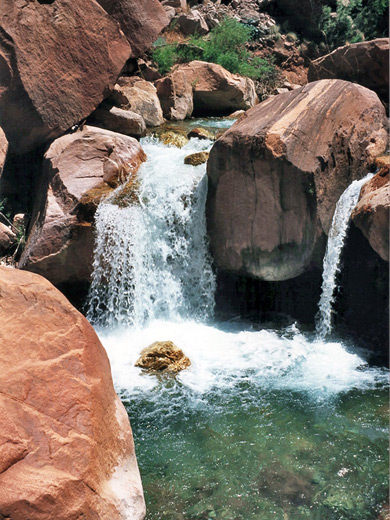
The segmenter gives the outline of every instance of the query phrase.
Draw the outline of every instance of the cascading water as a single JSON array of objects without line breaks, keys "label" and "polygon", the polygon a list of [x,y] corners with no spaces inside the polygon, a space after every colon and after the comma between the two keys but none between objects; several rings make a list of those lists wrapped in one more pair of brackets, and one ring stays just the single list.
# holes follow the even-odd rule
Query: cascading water
[{"label": "cascading water", "polygon": [[140,325],[152,319],[205,319],[213,315],[215,283],[206,241],[205,203],[207,192],[207,181],[205,175],[205,165],[196,166],[184,165],[184,156],[210,147],[210,141],[193,140],[181,149],[166,147],[153,137],[142,140],[142,145],[149,159],[139,172],[138,198],[126,207],[119,207],[115,202],[123,188],[119,188],[112,196],[101,203],[95,217],[97,238],[88,317],[96,323],[113,326],[117,324]]},{"label": "cascading water", "polygon": [[336,277],[339,270],[340,259],[346,237],[351,215],[358,201],[362,186],[374,175],[370,173],[362,179],[353,181],[343,193],[337,203],[331,226],[329,233],[326,251],[323,266],[323,277],[322,288],[316,325],[317,334],[322,338],[328,335],[332,329],[332,322],[333,306],[335,298],[336,282]]},{"label": "cascading water", "polygon": [[[285,329],[254,326],[238,322],[218,323],[212,321],[215,284],[207,248],[204,208],[207,187],[204,166],[191,167],[183,164],[184,157],[192,152],[208,149],[212,143],[193,139],[182,149],[165,146],[149,137],[141,142],[149,158],[139,171],[139,186],[131,204],[117,206],[127,196],[120,189],[99,206],[96,216],[97,236],[89,314],[109,355],[115,386],[130,415],[144,488],[149,520],[198,520],[202,519],[269,520],[280,518],[291,520],[373,520],[386,497],[388,460],[387,456],[386,371],[368,366],[363,355],[337,341],[329,342],[302,333],[295,324]],[[168,375],[145,374],[134,365],[143,348],[158,340],[172,340],[191,360],[191,366],[173,378]]]}]

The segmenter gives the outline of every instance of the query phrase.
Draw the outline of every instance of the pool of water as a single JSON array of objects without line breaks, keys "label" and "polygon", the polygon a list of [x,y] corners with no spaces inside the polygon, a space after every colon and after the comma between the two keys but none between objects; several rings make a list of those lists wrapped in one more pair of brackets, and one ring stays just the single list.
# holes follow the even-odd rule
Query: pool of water
[{"label": "pool of water", "polygon": [[[302,520],[375,520],[387,498],[388,478],[388,399],[386,370],[368,366],[364,353],[338,341],[324,341],[303,333],[294,325],[284,329],[255,330],[243,323],[229,323],[208,325],[191,322],[176,323],[156,321],[146,326],[98,331],[110,357],[115,386],[129,412],[144,488],[149,520],[204,520],[215,519],[238,520],[259,519]],[[147,374],[133,366],[141,349],[157,340],[171,340],[191,358],[192,366],[175,377]]]}]

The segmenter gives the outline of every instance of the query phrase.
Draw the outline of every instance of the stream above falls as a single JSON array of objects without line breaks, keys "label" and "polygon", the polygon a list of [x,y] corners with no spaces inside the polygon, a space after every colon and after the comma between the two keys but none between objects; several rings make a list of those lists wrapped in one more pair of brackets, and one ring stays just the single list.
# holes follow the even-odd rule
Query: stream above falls
[{"label": "stream above falls", "polygon": [[[387,372],[382,368],[370,365],[368,355],[353,344],[334,335],[321,339],[292,321],[286,326],[247,323],[236,319],[219,323],[213,316],[215,281],[207,246],[204,206],[207,193],[205,166],[183,165],[186,154],[210,149],[212,142],[193,139],[181,149],[165,146],[152,136],[141,141],[149,159],[139,171],[138,201],[122,208],[109,199],[100,204],[96,217],[97,236],[94,277],[91,289],[89,315],[110,358],[114,384],[126,407],[131,421],[145,494],[148,520],[305,520],[375,520],[386,499],[388,484]],[[192,365],[177,376],[147,374],[133,366],[141,350],[155,341],[172,340],[191,359]],[[227,126],[230,122],[215,120],[209,126]]]}]

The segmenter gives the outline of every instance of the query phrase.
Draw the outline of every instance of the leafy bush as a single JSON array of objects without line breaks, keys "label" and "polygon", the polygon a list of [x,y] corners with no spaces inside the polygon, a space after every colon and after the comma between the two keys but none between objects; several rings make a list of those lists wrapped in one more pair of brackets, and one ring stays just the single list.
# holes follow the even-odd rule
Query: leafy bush
[{"label": "leafy bush", "polygon": [[337,0],[337,13],[332,13],[330,6],[324,6],[322,10],[322,15],[319,20],[319,27],[329,51],[339,46],[345,45],[347,42],[352,43],[368,39],[372,39],[377,37],[386,36],[389,0]]},{"label": "leafy bush", "polygon": [[165,74],[169,72],[172,67],[177,61],[176,46],[175,44],[166,44],[165,39],[159,38],[154,45],[155,48],[152,53],[152,58],[156,63],[161,74]]}]

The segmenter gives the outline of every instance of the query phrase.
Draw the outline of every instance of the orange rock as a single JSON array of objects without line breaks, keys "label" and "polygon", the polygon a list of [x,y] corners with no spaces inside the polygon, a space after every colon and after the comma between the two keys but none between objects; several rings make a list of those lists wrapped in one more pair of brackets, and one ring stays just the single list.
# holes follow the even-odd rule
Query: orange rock
[{"label": "orange rock", "polygon": [[289,92],[275,96],[250,109],[218,139],[211,150],[208,162],[209,189],[207,203],[207,215],[210,244],[214,259],[219,269],[248,275],[269,281],[278,281],[296,277],[315,265],[321,267],[325,235],[328,233],[337,201],[352,180],[361,178],[367,174],[376,157],[384,152],[387,146],[387,120],[385,110],[376,94],[362,86],[340,80],[321,80]]},{"label": "orange rock", "polygon": [[126,412],[113,388],[108,358],[92,327],[49,282],[36,274],[0,267],[0,517],[15,520],[31,520],[122,519],[142,520],[145,510],[141,483],[136,461],[131,430]]}]

